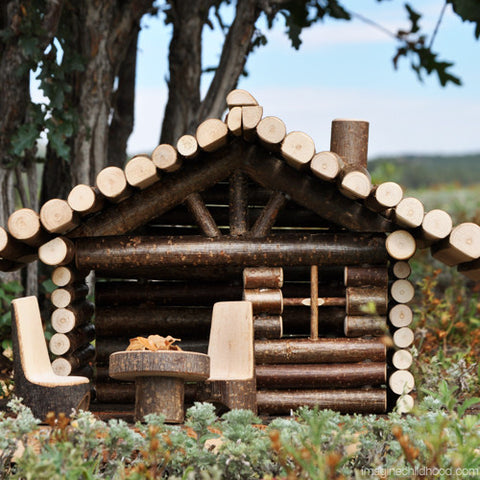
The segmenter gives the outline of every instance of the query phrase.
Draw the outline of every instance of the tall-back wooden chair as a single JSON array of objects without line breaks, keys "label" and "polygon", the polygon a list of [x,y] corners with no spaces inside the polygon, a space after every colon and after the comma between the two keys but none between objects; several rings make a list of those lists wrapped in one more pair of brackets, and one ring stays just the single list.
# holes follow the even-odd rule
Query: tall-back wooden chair
[{"label": "tall-back wooden chair", "polygon": [[16,299],[12,301],[12,341],[14,361],[14,368],[15,394],[23,399],[23,403],[30,408],[35,416],[43,421],[49,411],[70,415],[73,409],[88,409],[90,398],[90,383],[88,377],[72,376],[60,376],[54,373],[49,358],[38,302],[36,296],[30,296]]},{"label": "tall-back wooden chair", "polygon": [[210,358],[210,377],[208,381],[211,385],[212,399],[218,401],[230,409],[250,409],[256,413],[256,384],[255,377],[253,315],[251,302],[245,301],[234,301],[232,302],[219,302],[214,305],[212,316],[211,327],[208,350],[208,354]]}]

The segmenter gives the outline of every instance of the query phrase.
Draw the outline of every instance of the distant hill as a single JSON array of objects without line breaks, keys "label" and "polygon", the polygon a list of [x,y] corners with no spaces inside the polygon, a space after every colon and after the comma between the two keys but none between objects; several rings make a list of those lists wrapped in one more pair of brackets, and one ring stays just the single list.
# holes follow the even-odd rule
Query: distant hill
[{"label": "distant hill", "polygon": [[409,155],[394,157],[380,157],[369,161],[369,167],[374,183],[379,183],[385,181],[394,181],[409,189],[417,189],[439,185],[456,183],[462,185],[480,184],[480,153],[465,155]]}]

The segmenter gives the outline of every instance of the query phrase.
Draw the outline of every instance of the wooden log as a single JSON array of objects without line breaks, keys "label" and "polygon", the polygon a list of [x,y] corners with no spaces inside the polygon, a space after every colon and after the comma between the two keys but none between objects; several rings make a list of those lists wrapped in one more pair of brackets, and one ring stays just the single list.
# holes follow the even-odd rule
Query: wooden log
[{"label": "wooden log", "polygon": [[346,314],[355,316],[360,315],[384,315],[387,313],[388,301],[388,290],[380,287],[348,287],[346,290]]},{"label": "wooden log", "polygon": [[227,115],[226,122],[229,131],[235,136],[242,136],[242,107],[237,106],[232,108],[231,108]]},{"label": "wooden log", "polygon": [[355,287],[376,286],[384,288],[388,288],[388,269],[384,267],[346,266],[344,273],[344,282],[346,287]]},{"label": "wooden log", "polygon": [[70,237],[82,237],[124,234],[137,228],[143,226],[184,201],[186,197],[192,193],[202,191],[227,177],[237,165],[242,153],[241,146],[237,144],[232,147],[228,153],[208,155],[208,162],[202,156],[187,169],[182,169],[174,175],[165,176],[160,189],[156,184],[136,193],[131,197],[117,205],[113,205],[105,209],[97,215],[88,219],[80,226],[69,234]]},{"label": "wooden log", "polygon": [[312,363],[351,363],[360,362],[364,360],[379,361],[385,361],[386,357],[386,348],[381,339],[352,339],[330,338],[321,338],[315,341],[307,339],[278,340],[260,341],[255,342],[255,358],[257,364],[289,364]]},{"label": "wooden log", "polygon": [[258,388],[273,389],[284,389],[288,388],[297,389],[324,388],[345,388],[382,385],[386,383],[386,362],[367,362],[365,363],[343,364],[324,364],[314,365],[310,364],[256,365],[256,379]]},{"label": "wooden log", "polygon": [[310,163],[315,153],[315,145],[313,140],[310,136],[303,132],[298,131],[294,131],[287,134],[281,145],[281,153],[283,157],[289,165],[296,169],[300,169]]},{"label": "wooden log", "polygon": [[419,227],[422,223],[424,216],[424,207],[421,201],[412,197],[407,197],[402,199],[399,203],[393,210],[393,216],[395,223],[403,227],[414,228]]},{"label": "wooden log", "polygon": [[314,155],[310,165],[312,173],[317,177],[323,180],[331,182],[334,181],[343,169],[344,165],[343,161],[339,155],[333,152],[327,151],[323,151]]},{"label": "wooden log", "polygon": [[260,239],[249,239],[238,237],[222,238],[188,237],[144,237],[114,236],[99,238],[84,238],[76,240],[76,266],[82,270],[96,270],[137,274],[143,268],[161,267],[168,268],[178,266],[183,268],[222,265],[250,266],[254,264],[262,266],[311,265],[357,265],[367,263],[371,265],[384,264],[386,260],[384,238],[380,235],[364,235],[339,233],[335,234],[308,235],[300,237],[282,236],[268,237]]},{"label": "wooden log", "polygon": [[256,128],[260,121],[262,117],[263,113],[263,107],[259,106],[242,106],[242,124],[243,134],[244,138],[248,141],[252,141],[256,139]]},{"label": "wooden log", "polygon": [[238,106],[249,106],[258,105],[258,103],[254,97],[247,91],[242,89],[237,89],[230,91],[226,98],[227,105],[230,108]]},{"label": "wooden log", "polygon": [[37,247],[48,241],[52,237],[42,226],[39,215],[31,209],[25,208],[21,209],[17,210],[10,215],[8,221],[8,230],[13,237],[32,247]]},{"label": "wooden log", "polygon": [[390,293],[392,297],[396,302],[401,303],[409,303],[413,299],[415,292],[414,286],[407,280],[403,279],[399,279],[392,283],[390,289]]},{"label": "wooden log", "polygon": [[58,288],[52,292],[51,297],[51,302],[55,307],[60,308],[64,308],[76,301],[80,300],[84,300],[87,295],[89,290],[87,284],[77,284],[66,286],[62,288]]},{"label": "wooden log", "polygon": [[411,353],[408,350],[402,349],[396,351],[393,355],[392,359],[392,363],[394,367],[400,370],[406,370],[410,368],[413,362],[413,358]]},{"label": "wooden log", "polygon": [[203,151],[212,152],[219,149],[227,144],[228,136],[228,129],[225,123],[218,119],[210,118],[201,123],[196,130],[196,138],[199,146]]},{"label": "wooden log", "polygon": [[398,304],[391,308],[388,315],[390,322],[393,326],[398,328],[405,327],[409,326],[413,320],[413,313],[410,307],[406,305],[402,304]]},{"label": "wooden log", "polygon": [[257,392],[257,405],[259,414],[277,415],[288,414],[302,406],[313,408],[329,409],[344,413],[385,413],[387,406],[387,398],[385,389],[351,389],[349,390],[300,390],[290,391],[266,390]]},{"label": "wooden log", "polygon": [[199,193],[191,193],[185,200],[188,209],[204,234],[209,237],[220,237],[221,233],[213,218]]},{"label": "wooden log", "polygon": [[410,395],[402,395],[397,399],[396,404],[396,410],[397,412],[402,414],[411,412],[414,408],[415,402],[414,398]]},{"label": "wooden log", "polygon": [[422,222],[421,229],[421,236],[424,246],[427,246],[432,243],[444,239],[450,234],[453,227],[452,217],[446,212],[437,208],[426,213]]},{"label": "wooden log", "polygon": [[280,211],[287,202],[286,196],[281,192],[274,192],[268,201],[268,202],[255,222],[250,231],[250,235],[254,238],[260,238],[265,236],[269,233],[275,222]]},{"label": "wooden log", "polygon": [[127,162],[124,170],[126,179],[129,185],[136,188],[143,189],[157,182],[160,177],[158,173],[156,165],[148,155],[136,155]]},{"label": "wooden log", "polygon": [[310,269],[310,340],[317,340],[319,332],[319,323],[318,306],[319,302],[318,293],[318,265],[312,265]]},{"label": "wooden log", "polygon": [[343,119],[336,119],[332,121],[331,130],[330,150],[340,156],[347,165],[351,165],[355,167],[360,167],[367,168],[368,146],[369,123],[361,120]]},{"label": "wooden log", "polygon": [[255,339],[280,339],[283,335],[283,321],[281,315],[270,315],[263,314],[259,315],[254,315],[254,335]]},{"label": "wooden log", "polygon": [[445,239],[440,242],[433,245],[431,249],[433,257],[449,266],[453,266],[474,260],[480,257],[480,226],[470,222],[466,222],[460,224],[453,228],[448,238]]},{"label": "wooden log", "polygon": [[54,269],[51,275],[52,282],[59,287],[65,287],[65,286],[84,281],[89,272],[80,272],[74,267],[70,265],[65,266],[60,266]]},{"label": "wooden log", "polygon": [[197,139],[192,135],[184,135],[179,138],[176,145],[177,151],[181,156],[190,159],[195,158],[198,154],[199,149]]},{"label": "wooden log", "polygon": [[153,163],[159,170],[167,172],[174,172],[181,168],[182,164],[182,160],[177,154],[177,150],[172,146],[168,144],[161,144],[156,147],[152,153],[152,159]]},{"label": "wooden log", "polygon": [[372,188],[370,195],[365,200],[365,205],[370,209],[374,211],[381,212],[387,210],[387,209],[396,207],[400,202],[403,196],[403,191],[400,185],[394,182],[384,182]]},{"label": "wooden log", "polygon": [[[290,168],[285,163],[271,155],[266,157],[260,148],[254,148],[251,155],[245,158],[243,168],[254,181],[266,188],[286,193],[296,203],[311,210],[322,218],[353,231],[384,232],[391,231],[393,226],[389,220],[378,214],[369,210],[358,202],[353,201],[342,195],[335,185],[326,183],[319,189],[318,180],[309,175],[305,175]],[[272,175],[272,171],[276,171],[276,175]]]},{"label": "wooden log", "polygon": [[132,382],[117,382],[110,381],[106,382],[95,382],[95,394],[96,402],[102,404],[133,404],[135,401],[135,384]]},{"label": "wooden log", "polygon": [[60,333],[56,333],[50,338],[49,347],[51,352],[56,355],[62,355],[73,352],[81,347],[86,345],[94,339],[95,333],[94,325],[90,324],[79,328],[72,332],[66,334]]},{"label": "wooden log", "polygon": [[270,288],[282,288],[284,279],[282,267],[269,268],[267,267],[248,267],[243,270],[243,285],[245,289]]},{"label": "wooden log", "polygon": [[95,283],[95,302],[98,307],[102,306],[152,304],[159,306],[210,306],[219,301],[231,301],[241,299],[243,291],[242,287],[239,283],[221,282],[162,282],[110,281]]},{"label": "wooden log", "polygon": [[473,261],[464,263],[458,265],[458,271],[464,275],[471,280],[478,282],[480,281],[480,259],[478,259]]},{"label": "wooden log", "polygon": [[103,196],[113,203],[119,203],[131,195],[132,191],[127,182],[125,173],[121,168],[113,166],[105,168],[99,172],[96,178],[96,186]]},{"label": "wooden log", "polygon": [[413,375],[409,371],[405,370],[397,370],[390,375],[388,383],[391,390],[398,395],[407,394],[412,391],[415,385],[415,381]]},{"label": "wooden log", "polygon": [[286,127],[283,121],[277,117],[272,116],[268,116],[260,120],[256,128],[257,135],[261,143],[269,149],[279,150],[280,146],[285,138],[286,134]]},{"label": "wooden log", "polygon": [[24,267],[26,264],[13,261],[1,258],[0,259],[0,271],[3,272],[12,272]]},{"label": "wooden log", "polygon": [[69,375],[85,366],[95,358],[95,347],[91,344],[89,344],[84,347],[79,349],[64,357],[58,357],[52,361],[52,368],[56,374],[65,376]]},{"label": "wooden log", "polygon": [[389,234],[386,240],[386,248],[388,253],[393,259],[398,260],[406,260],[413,256],[416,250],[416,243],[414,237],[408,232],[404,230],[398,230]]},{"label": "wooden log", "polygon": [[76,227],[80,222],[80,218],[76,212],[71,208],[67,201],[59,199],[53,199],[46,202],[42,207],[40,211],[40,219],[43,226],[48,232],[62,234],[66,233]]},{"label": "wooden log", "polygon": [[[284,311],[282,315],[284,337],[291,335],[308,337],[310,334],[310,311],[307,309],[301,309],[294,307],[288,307],[284,306]],[[322,337],[327,336],[344,337],[344,327],[345,307],[330,307],[328,308],[319,308],[319,332]]]},{"label": "wooden log", "polygon": [[[345,297],[318,297],[316,301],[317,307],[333,307],[344,306],[346,305],[346,301]],[[288,298],[284,298],[283,301],[284,306],[293,307],[311,307],[313,303],[315,307],[315,301],[312,303],[311,297],[304,298],[300,297],[290,297]]]},{"label": "wooden log", "polygon": [[259,289],[246,289],[243,293],[243,300],[252,302],[253,314],[265,313],[276,314],[281,314],[283,311],[283,298],[281,289],[273,289],[261,288]]},{"label": "wooden log", "polygon": [[248,228],[248,182],[244,173],[238,170],[231,175],[230,180],[229,205],[229,215],[230,235],[234,236],[243,235],[247,232]]},{"label": "wooden log", "polygon": [[398,262],[394,262],[391,268],[393,274],[396,278],[401,279],[405,279],[409,277],[411,273],[411,267],[407,261],[396,261]]},{"label": "wooden log", "polygon": [[39,259],[47,265],[55,266],[60,265],[65,265],[69,263],[74,259],[75,253],[75,246],[73,242],[66,237],[57,237],[39,247],[38,251]]},{"label": "wooden log", "polygon": [[2,227],[0,227],[0,257],[5,260],[20,263],[28,263],[35,260],[37,256],[35,249],[24,243],[16,239],[11,235]]},{"label": "wooden log", "polygon": [[96,331],[97,337],[135,336],[147,334],[158,334],[165,337],[169,335],[182,338],[208,336],[210,329],[212,308],[170,307],[163,307],[148,305],[144,307],[134,306],[125,306],[105,307],[97,306],[95,318]]},{"label": "wooden log", "polygon": [[93,303],[87,301],[71,305],[65,308],[57,308],[52,312],[51,319],[52,328],[59,333],[67,333],[72,332],[77,328],[91,321],[91,319],[95,310]]},{"label": "wooden log", "polygon": [[371,315],[354,316],[348,315],[345,317],[344,328],[345,337],[377,336],[383,336],[387,334],[388,330],[385,316]]},{"label": "wooden log", "polygon": [[393,344],[399,348],[408,348],[413,344],[414,340],[414,333],[410,328],[406,327],[402,327],[395,331],[393,335]]},{"label": "wooden log", "polygon": [[351,199],[365,199],[371,194],[372,185],[370,175],[368,171],[360,167],[355,167],[346,165],[339,176],[339,189],[342,194]]},{"label": "wooden log", "polygon": [[103,208],[104,204],[104,198],[100,193],[98,189],[84,184],[78,184],[70,192],[67,199],[69,206],[76,212],[83,216],[97,212]]}]

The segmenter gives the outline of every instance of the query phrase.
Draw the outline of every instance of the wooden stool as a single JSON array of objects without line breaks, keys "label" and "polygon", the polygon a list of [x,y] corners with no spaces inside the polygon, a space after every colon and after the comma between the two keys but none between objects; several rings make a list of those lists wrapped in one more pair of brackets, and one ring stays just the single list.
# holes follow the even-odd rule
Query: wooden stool
[{"label": "wooden stool", "polygon": [[133,351],[116,352],[110,355],[109,373],[112,378],[123,380],[135,380],[136,389],[135,398],[135,420],[142,420],[145,415],[152,413],[159,413],[165,415],[165,421],[169,423],[182,423],[184,419],[184,381],[205,381],[210,375],[210,360],[208,356],[200,353],[184,351]]}]

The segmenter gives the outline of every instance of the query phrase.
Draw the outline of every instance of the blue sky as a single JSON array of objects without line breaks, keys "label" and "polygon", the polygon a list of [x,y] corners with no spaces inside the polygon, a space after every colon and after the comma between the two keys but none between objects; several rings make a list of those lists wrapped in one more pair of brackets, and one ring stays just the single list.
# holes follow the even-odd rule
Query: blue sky
[{"label": "blue sky", "polygon": [[[395,51],[395,41],[383,32],[357,19],[350,22],[327,20],[303,32],[301,49],[297,51],[290,47],[282,22],[278,22],[273,30],[266,32],[269,44],[256,50],[246,62],[250,77],[240,79],[239,87],[249,90],[264,108],[264,115],[277,115],[287,124],[287,130],[302,130],[314,138],[317,151],[329,149],[330,124],[334,118],[359,118],[370,122],[369,156],[373,158],[381,155],[417,153],[471,153],[480,151],[480,42],[475,42],[473,24],[462,22],[448,7],[433,47],[443,59],[455,61],[453,72],[462,78],[463,86],[441,87],[436,77],[427,77],[420,83],[406,60],[401,61],[399,70],[395,71],[391,60]],[[157,146],[166,97],[167,56],[170,30],[163,26],[163,18],[150,18],[144,22],[141,34],[138,59],[136,121],[134,132],[129,143],[129,153],[150,152]],[[408,25],[402,1],[344,0],[343,4],[380,24],[393,32]],[[416,0],[414,7],[424,14],[420,23],[428,34],[433,31],[443,4],[441,0]],[[204,36],[205,67],[218,62],[220,36],[207,30]]]}]

